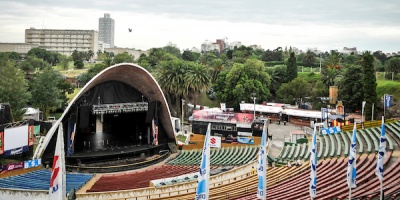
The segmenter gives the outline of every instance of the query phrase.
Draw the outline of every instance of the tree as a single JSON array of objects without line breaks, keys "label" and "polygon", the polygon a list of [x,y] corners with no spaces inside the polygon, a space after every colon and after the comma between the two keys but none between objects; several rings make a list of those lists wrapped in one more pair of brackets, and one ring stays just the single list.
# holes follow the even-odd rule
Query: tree
[{"label": "tree", "polygon": [[32,48],[32,49],[28,51],[27,56],[35,56],[35,57],[43,59],[43,61],[47,62],[48,63],[52,66],[56,65],[59,61],[59,57],[61,54],[55,52],[51,52],[41,48]]},{"label": "tree", "polygon": [[84,68],[84,64],[82,60],[76,60],[75,62],[74,60],[74,65],[76,69],[83,69]]},{"label": "tree", "polygon": [[171,54],[178,58],[181,58],[181,53],[179,49],[173,46],[168,45],[168,46],[163,47],[162,49],[163,51]]},{"label": "tree", "polygon": [[133,63],[134,59],[134,57],[126,52],[122,53],[120,53],[114,56],[113,60],[115,64],[122,63]]},{"label": "tree", "polygon": [[215,59],[211,61],[210,65],[212,69],[213,72],[212,75],[211,81],[214,82],[217,78],[219,73],[223,70],[224,70],[224,66],[222,60],[220,59]]},{"label": "tree", "polygon": [[182,59],[188,61],[197,61],[199,59],[200,55],[200,53],[194,52],[187,50],[185,50],[182,54]]},{"label": "tree", "polygon": [[385,63],[387,59],[387,58],[386,54],[381,51],[375,51],[373,54],[374,57],[381,61],[382,64],[386,64]]},{"label": "tree", "polygon": [[271,82],[270,91],[271,93],[275,98],[276,94],[276,93],[281,85],[281,84],[285,82],[286,72],[286,66],[284,65],[277,65],[273,67],[269,72],[271,78]]},{"label": "tree", "polygon": [[3,60],[0,57],[0,103],[9,103],[12,110],[12,115],[13,121],[18,121],[22,119],[22,115],[25,113],[25,109],[22,109],[25,107],[31,96],[27,89],[28,89],[28,85],[26,80],[24,78],[24,74],[16,66],[15,62],[8,60]]},{"label": "tree", "polygon": [[372,104],[378,105],[377,104],[377,97],[376,88],[377,84],[376,83],[376,79],[374,71],[374,67],[373,65],[374,59],[370,52],[365,52],[362,57],[362,63],[363,79],[363,89],[364,99],[366,102],[367,106],[365,107],[365,111],[364,115],[367,121],[371,119],[372,109]]},{"label": "tree", "polygon": [[209,75],[205,66],[198,63],[190,62],[186,62],[186,65],[188,65],[188,70],[184,77],[185,87],[186,85],[187,90],[186,92],[188,96],[191,94],[194,96],[194,106],[195,108],[197,104],[197,100],[200,93],[203,92],[210,87],[211,79]]},{"label": "tree", "polygon": [[32,102],[33,106],[37,107],[43,111],[45,119],[49,116],[49,111],[55,109],[61,107],[63,100],[61,95],[61,91],[58,86],[62,78],[60,74],[52,69],[53,68],[48,67],[39,73],[37,73],[31,85]]},{"label": "tree", "polygon": [[321,97],[325,97],[329,96],[329,88],[320,80],[318,81],[317,81],[312,89],[311,98],[313,99],[311,99],[313,103],[313,109],[315,110],[319,110],[323,107],[326,107],[326,104],[321,101]]},{"label": "tree", "polygon": [[303,65],[305,66],[312,67],[314,66],[316,60],[315,58],[315,54],[309,50],[308,50],[304,56],[303,60],[301,61],[303,61]]},{"label": "tree", "polygon": [[28,56],[26,60],[25,60],[19,64],[19,68],[23,71],[24,71],[26,76],[29,77],[36,71],[34,70],[41,70],[47,67],[50,67],[50,64],[44,61],[43,60],[43,59],[35,57],[36,56]]},{"label": "tree", "polygon": [[296,58],[294,52],[292,52],[291,51],[290,56],[288,60],[287,69],[287,76],[286,74],[287,80],[285,81],[289,82],[296,78],[297,78],[298,74],[297,69]]},{"label": "tree", "polygon": [[70,57],[65,55],[61,55],[59,58],[60,62],[61,65],[64,70],[68,70],[70,59]]},{"label": "tree", "polygon": [[346,111],[351,112],[353,112],[357,110],[360,110],[362,105],[361,105],[364,98],[363,93],[362,70],[361,66],[355,65],[350,65],[345,69],[343,77],[339,85],[339,90],[338,99],[344,100],[345,108],[346,106]]},{"label": "tree", "polygon": [[400,57],[393,57],[389,59],[386,62],[386,71],[389,72],[394,72],[395,76],[396,75],[400,72]]},{"label": "tree", "polygon": [[310,93],[310,85],[307,81],[302,78],[299,77],[294,79],[291,82],[282,84],[278,91],[277,92],[277,97],[283,102],[292,104],[309,95]]},{"label": "tree", "polygon": [[[216,83],[222,85],[215,88],[219,90],[217,92],[217,97],[224,102],[229,103],[233,106],[238,108],[240,101],[245,100],[249,102],[251,101],[251,93],[256,93],[259,102],[266,100],[270,97],[270,93],[269,89],[271,82],[269,74],[265,71],[265,67],[262,61],[252,59],[248,59],[244,64],[236,63],[233,66],[231,70],[227,73],[225,77],[218,76]],[[221,78],[225,80],[223,83],[220,79]]]}]

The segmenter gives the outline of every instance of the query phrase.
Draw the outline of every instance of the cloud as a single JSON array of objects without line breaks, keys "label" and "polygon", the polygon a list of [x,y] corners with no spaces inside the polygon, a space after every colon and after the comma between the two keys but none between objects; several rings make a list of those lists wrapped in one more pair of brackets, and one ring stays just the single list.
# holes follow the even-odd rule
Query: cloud
[{"label": "cloud", "polygon": [[[115,44],[119,46],[146,49],[159,46],[163,46],[169,42],[176,43],[181,48],[199,47],[202,42],[207,39],[213,41],[218,38],[228,37],[230,41],[241,41],[244,45],[259,44],[264,48],[272,49],[281,46],[295,46],[301,49],[309,47],[316,47],[323,50],[336,49],[341,49],[345,46],[350,47],[354,46],[361,50],[371,50],[398,51],[400,27],[400,4],[395,0],[378,1],[368,0],[345,1],[341,0],[323,2],[312,0],[295,1],[229,0],[222,0],[218,1],[210,0],[197,1],[191,0],[171,0],[167,2],[160,0],[146,0],[84,1],[72,0],[68,1],[46,0],[23,0],[19,1],[3,0],[0,4],[0,42],[24,42],[24,30],[30,27],[56,29],[83,29],[98,30],[98,18],[102,17],[104,13],[110,13],[116,24],[115,35]],[[132,34],[127,31],[128,27],[133,29]]]}]

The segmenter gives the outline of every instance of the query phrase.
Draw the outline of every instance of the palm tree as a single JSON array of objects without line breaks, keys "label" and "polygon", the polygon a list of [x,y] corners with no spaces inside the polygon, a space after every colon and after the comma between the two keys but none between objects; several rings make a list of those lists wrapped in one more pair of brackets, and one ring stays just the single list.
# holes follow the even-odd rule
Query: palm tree
[{"label": "palm tree", "polygon": [[197,101],[199,94],[209,88],[211,81],[206,68],[205,66],[197,63],[191,62],[192,63],[187,62],[188,67],[188,71],[187,72],[184,76],[184,80],[186,88],[187,95],[189,96],[189,93],[192,93],[194,97],[194,108],[196,108]]},{"label": "palm tree", "polygon": [[308,50],[305,55],[303,59],[303,63],[306,67],[307,66],[313,67],[316,59],[315,60],[315,56],[314,53],[309,50]]},{"label": "palm tree", "polygon": [[212,59],[210,66],[211,66],[213,70],[212,78],[211,80],[213,84],[217,78],[219,73],[224,69],[223,61],[220,59],[214,59],[213,61]]}]

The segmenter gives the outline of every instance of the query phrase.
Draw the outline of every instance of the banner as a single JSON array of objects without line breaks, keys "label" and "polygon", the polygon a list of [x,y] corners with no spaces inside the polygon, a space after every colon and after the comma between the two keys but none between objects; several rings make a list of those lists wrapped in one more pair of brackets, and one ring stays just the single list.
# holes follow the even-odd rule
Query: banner
[{"label": "banner", "polygon": [[321,118],[323,122],[327,117],[327,108],[321,108],[321,113],[322,117]]},{"label": "banner", "polygon": [[385,107],[386,108],[392,107],[392,99],[393,99],[392,95],[386,95],[385,93],[384,97],[384,101]]},{"label": "banner", "polygon": [[247,144],[254,144],[254,138],[250,137],[237,137],[237,139],[238,143]]},{"label": "banner", "polygon": [[27,146],[22,146],[24,147],[20,147],[12,149],[5,151],[4,152],[4,157],[6,157],[22,154],[24,152],[29,151],[29,147]]},{"label": "banner", "polygon": [[269,141],[265,141],[268,140],[266,131],[267,129],[267,121],[264,123],[261,141],[260,143],[257,168],[258,181],[257,198],[265,200],[266,199],[267,177],[267,161],[268,163],[267,156],[267,148]]},{"label": "banner", "polygon": [[0,132],[0,155],[3,154],[4,154],[4,132]]},{"label": "banner", "polygon": [[221,147],[221,137],[215,136],[210,136],[210,140],[209,143],[210,147],[219,148]]},{"label": "banner", "polygon": [[39,157],[39,159],[24,161],[24,168],[29,168],[36,167],[41,165],[41,160]]},{"label": "banner", "polygon": [[58,128],[58,131],[56,144],[53,162],[52,169],[51,177],[50,181],[49,194],[50,199],[59,200],[64,200],[66,196],[66,181],[65,160],[63,134],[63,129],[61,124]]},{"label": "banner", "polygon": [[227,110],[226,109],[226,104],[224,103],[220,103],[221,109],[223,111]]},{"label": "banner", "polygon": [[34,143],[34,126],[29,126],[28,129],[28,135],[29,133],[28,138],[28,146],[32,146]]},{"label": "banner", "polygon": [[336,106],[336,114],[339,115],[344,115],[344,109],[343,102],[342,101],[338,101],[337,105]]},{"label": "banner", "polygon": [[198,180],[198,186],[197,186],[195,199],[198,200],[208,200],[209,198],[209,187],[210,167],[210,151],[209,140],[211,129],[211,123],[209,123],[208,126],[205,139],[204,142],[202,156],[199,173]]},{"label": "banner", "polygon": [[24,168],[24,162],[19,162],[15,163],[6,165],[6,171],[10,171],[18,169],[20,169]]},{"label": "banner", "polygon": [[38,126],[34,126],[34,135],[37,136],[35,135],[40,135],[40,125],[36,125]]},{"label": "banner", "polygon": [[254,118],[253,114],[249,113],[238,113],[218,112],[214,111],[198,110],[194,110],[193,113],[193,120],[202,121],[216,121],[228,123],[236,123],[251,124]]},{"label": "banner", "polygon": [[341,132],[341,127],[339,126],[334,126],[336,127],[322,128],[321,130],[321,134],[333,134]]}]

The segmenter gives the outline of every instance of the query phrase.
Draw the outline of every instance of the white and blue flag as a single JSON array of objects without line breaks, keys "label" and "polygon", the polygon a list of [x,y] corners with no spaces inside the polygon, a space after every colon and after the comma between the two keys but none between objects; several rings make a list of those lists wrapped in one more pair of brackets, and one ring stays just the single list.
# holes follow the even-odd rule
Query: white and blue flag
[{"label": "white and blue flag", "polygon": [[198,178],[198,186],[196,191],[196,195],[195,199],[198,200],[208,200],[209,198],[209,186],[210,166],[210,145],[209,141],[211,128],[211,123],[209,123],[208,126],[204,143],[201,162],[200,167]]},{"label": "white and blue flag", "polygon": [[385,130],[384,117],[382,117],[381,133],[379,149],[378,155],[378,159],[376,168],[375,173],[378,177],[381,182],[383,179],[383,169],[384,159],[386,151],[386,141]]},{"label": "white and blue flag", "polygon": [[266,142],[267,136],[266,138],[267,130],[268,119],[265,123],[264,121],[264,126],[262,134],[262,138],[260,144],[258,160],[257,173],[258,171],[258,183],[257,198],[260,199],[266,199],[266,178],[267,172],[266,174],[267,164],[267,155],[266,148],[268,145],[268,141]]},{"label": "white and blue flag", "polygon": [[315,125],[314,129],[312,141],[311,146],[310,164],[311,168],[310,177],[310,196],[311,198],[315,198],[316,194],[317,178],[316,174],[317,158],[317,152],[316,133],[316,127]]},{"label": "white and blue flag", "polygon": [[350,152],[348,161],[347,178],[347,183],[350,189],[351,188],[356,188],[356,145],[357,141],[356,136],[357,129],[356,128],[356,123],[354,123],[353,133],[350,148]]}]

